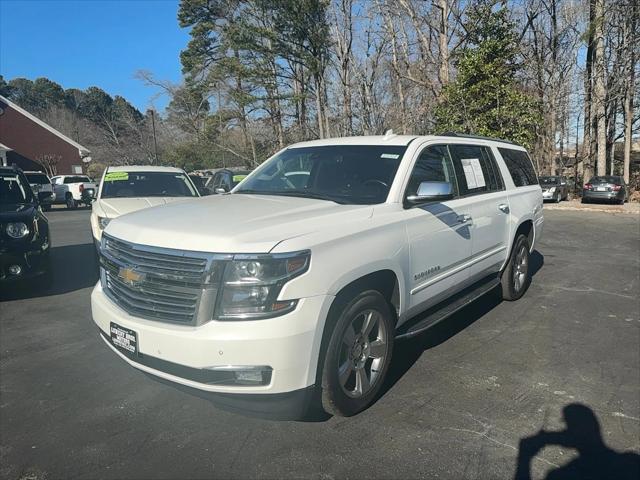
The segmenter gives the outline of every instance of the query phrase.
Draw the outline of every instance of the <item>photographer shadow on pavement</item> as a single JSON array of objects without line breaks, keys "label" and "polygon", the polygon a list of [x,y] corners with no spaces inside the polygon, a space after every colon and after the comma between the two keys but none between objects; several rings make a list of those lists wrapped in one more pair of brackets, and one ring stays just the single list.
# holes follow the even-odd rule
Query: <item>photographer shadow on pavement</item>
[{"label": "photographer shadow on pavement", "polygon": [[563,480],[574,479],[578,480],[598,479],[635,480],[640,478],[640,455],[632,452],[619,453],[608,447],[604,442],[598,420],[593,411],[585,405],[574,403],[564,407],[563,412],[566,429],[562,431],[546,431],[542,430],[530,437],[525,438],[520,441],[515,480],[526,480],[531,479],[531,463],[534,457],[546,446],[559,446],[564,448],[575,449],[578,453],[578,457],[568,463],[549,472],[545,478],[549,480]]}]

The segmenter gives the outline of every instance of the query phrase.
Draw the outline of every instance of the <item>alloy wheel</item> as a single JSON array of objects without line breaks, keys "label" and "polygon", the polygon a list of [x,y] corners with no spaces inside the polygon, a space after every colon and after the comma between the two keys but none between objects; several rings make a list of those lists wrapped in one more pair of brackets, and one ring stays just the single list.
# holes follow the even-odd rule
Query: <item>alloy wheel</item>
[{"label": "alloy wheel", "polygon": [[528,253],[526,245],[522,245],[518,250],[515,258],[513,275],[514,288],[515,292],[519,292],[523,288],[525,284],[528,271]]},{"label": "alloy wheel", "polygon": [[389,343],[389,336],[380,312],[372,309],[368,309],[355,316],[344,331],[340,351],[338,366],[338,376],[339,382],[345,394],[352,398],[359,398],[366,394],[373,388],[377,381],[387,358]]}]

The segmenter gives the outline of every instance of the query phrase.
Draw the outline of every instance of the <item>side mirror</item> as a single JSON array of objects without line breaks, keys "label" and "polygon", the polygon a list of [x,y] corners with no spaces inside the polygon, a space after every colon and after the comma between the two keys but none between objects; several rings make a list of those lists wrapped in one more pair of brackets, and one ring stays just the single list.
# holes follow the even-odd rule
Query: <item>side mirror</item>
[{"label": "side mirror", "polygon": [[215,189],[215,193],[218,194],[222,194],[227,193],[227,189],[223,187],[219,187]]},{"label": "side mirror", "polygon": [[408,196],[405,201],[405,205],[410,207],[420,205],[429,202],[435,202],[449,200],[453,198],[453,188],[451,183],[447,182],[421,182],[415,195]]}]

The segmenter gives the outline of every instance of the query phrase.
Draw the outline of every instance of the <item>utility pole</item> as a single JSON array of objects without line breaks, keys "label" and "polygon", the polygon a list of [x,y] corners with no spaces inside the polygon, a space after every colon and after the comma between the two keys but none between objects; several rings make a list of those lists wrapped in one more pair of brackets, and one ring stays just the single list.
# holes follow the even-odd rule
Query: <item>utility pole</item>
[{"label": "utility pole", "polygon": [[155,117],[155,111],[152,109],[150,110],[152,122],[152,126],[154,145],[155,164],[157,165],[158,163],[158,157],[157,142],[156,138]]}]

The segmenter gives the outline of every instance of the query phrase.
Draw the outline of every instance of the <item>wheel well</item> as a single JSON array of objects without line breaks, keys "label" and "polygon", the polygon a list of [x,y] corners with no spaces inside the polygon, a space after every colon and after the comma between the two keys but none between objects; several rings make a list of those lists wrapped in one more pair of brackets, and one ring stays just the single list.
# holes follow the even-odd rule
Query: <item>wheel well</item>
[{"label": "wheel well", "polygon": [[378,290],[392,306],[392,310],[395,314],[394,323],[397,323],[400,302],[399,285],[397,275],[391,270],[380,270],[366,275],[350,283],[342,288],[337,294],[329,310],[323,332],[316,370],[316,385],[320,385],[322,377],[322,363],[325,357],[330,337],[339,314],[346,305],[357,295],[361,292],[367,290]]},{"label": "wheel well", "polygon": [[533,243],[534,237],[534,232],[533,223],[531,220],[527,220],[520,224],[514,236],[514,242],[516,238],[517,240],[518,235],[522,234],[528,237],[530,247]]},{"label": "wheel well", "polygon": [[[341,289],[336,296],[336,299],[344,300],[348,301],[359,293],[365,290],[374,290],[379,291],[388,302],[393,306],[393,310],[396,314],[396,319],[399,312],[400,302],[399,283],[396,274],[391,270],[381,270],[366,275],[350,283]],[[334,302],[336,305],[342,302]]]}]

